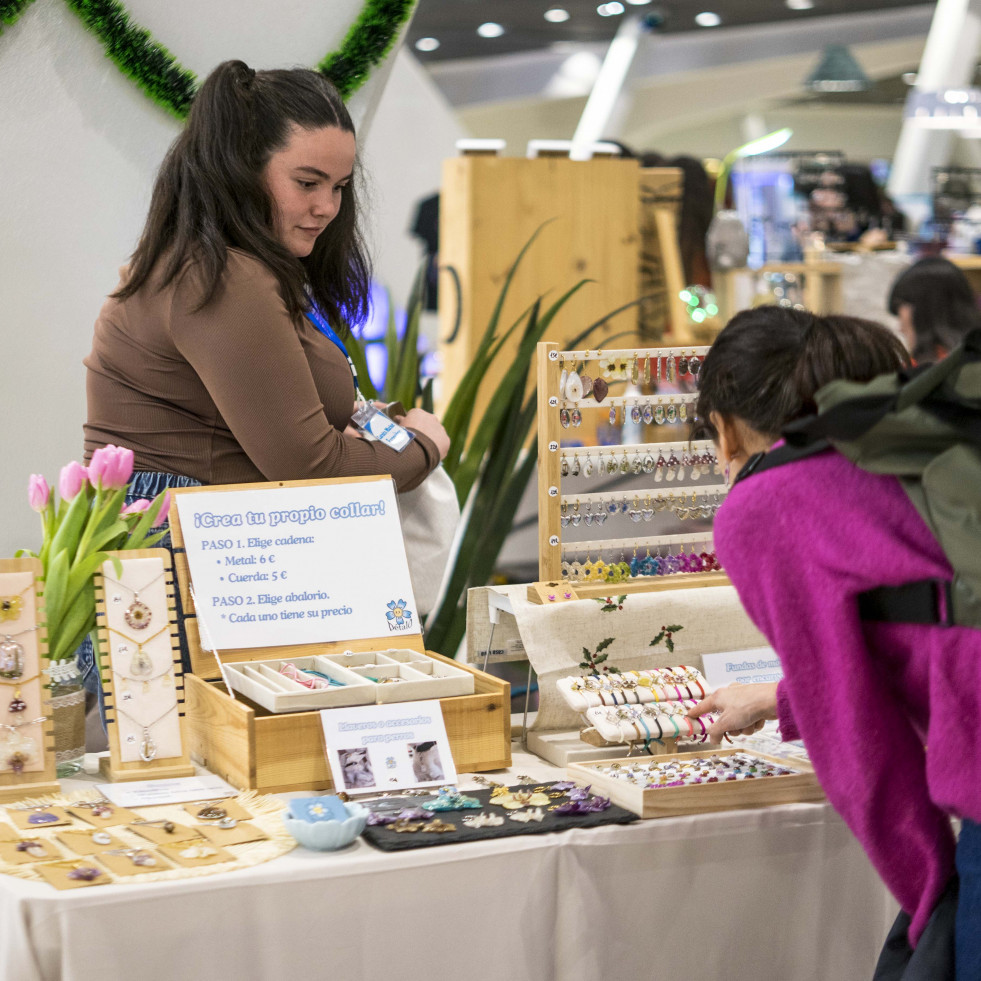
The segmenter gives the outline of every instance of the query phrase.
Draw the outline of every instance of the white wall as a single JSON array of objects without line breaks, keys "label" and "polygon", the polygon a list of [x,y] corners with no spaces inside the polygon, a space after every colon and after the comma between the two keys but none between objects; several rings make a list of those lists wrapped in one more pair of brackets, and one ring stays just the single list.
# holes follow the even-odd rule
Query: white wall
[{"label": "white wall", "polygon": [[[25,501],[28,474],[39,471],[55,481],[60,466],[81,454],[85,410],[83,357],[89,352],[93,322],[105,295],[115,287],[117,270],[135,246],[143,221],[156,168],[180,124],[151,101],[106,58],[101,44],[61,0],[36,0],[0,37],[0,311],[0,453],[3,461],[0,493],[0,557],[39,543],[39,528]],[[255,67],[313,66],[340,42],[361,5],[360,0],[251,0],[246,4],[236,0],[126,0],[134,21],[148,28],[184,65],[202,76],[224,58],[242,58]],[[366,113],[386,72],[375,75],[351,103],[356,116]]]}]

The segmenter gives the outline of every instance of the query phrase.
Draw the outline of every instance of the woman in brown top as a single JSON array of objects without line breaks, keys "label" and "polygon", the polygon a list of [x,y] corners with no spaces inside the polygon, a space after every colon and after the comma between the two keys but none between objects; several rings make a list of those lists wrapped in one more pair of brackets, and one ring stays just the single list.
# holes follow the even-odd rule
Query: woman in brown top
[{"label": "woman in brown top", "polygon": [[[108,442],[134,450],[136,468],[129,498],[151,498],[165,487],[391,473],[399,490],[414,489],[445,456],[450,442],[438,418],[415,407],[398,420],[416,436],[402,453],[358,437],[349,422],[355,406],[355,384],[341,339],[368,314],[369,268],[358,229],[356,144],[353,123],[336,89],[318,72],[300,69],[255,72],[239,60],[221,63],[204,83],[193,104],[186,127],[170,149],[158,174],[144,231],[122,281],[100,311],[87,367],[88,419],[84,427],[86,458]],[[79,663],[91,672],[84,652]]]}]

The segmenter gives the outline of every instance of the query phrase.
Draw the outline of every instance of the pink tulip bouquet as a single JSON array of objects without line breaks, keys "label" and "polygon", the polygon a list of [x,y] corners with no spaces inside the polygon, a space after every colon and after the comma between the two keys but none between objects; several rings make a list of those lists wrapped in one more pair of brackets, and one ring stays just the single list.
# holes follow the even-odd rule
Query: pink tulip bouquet
[{"label": "pink tulip bouquet", "polygon": [[126,488],[133,471],[133,452],[127,449],[109,445],[95,451],[87,468],[74,461],[61,468],[57,502],[43,475],[30,476],[28,492],[30,506],[41,514],[43,538],[39,553],[23,549],[19,554],[40,558],[43,568],[49,658],[53,661],[68,660],[88,633],[96,628],[93,574],[108,557],[107,551],[153,547],[166,534],[166,530],[154,532],[167,518],[170,492],[163,492],[151,502],[144,499],[124,507]]}]

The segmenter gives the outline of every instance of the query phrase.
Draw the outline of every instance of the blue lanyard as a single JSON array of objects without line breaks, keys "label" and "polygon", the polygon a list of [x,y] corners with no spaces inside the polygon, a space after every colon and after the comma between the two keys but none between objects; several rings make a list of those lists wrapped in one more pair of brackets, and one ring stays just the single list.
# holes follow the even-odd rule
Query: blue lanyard
[{"label": "blue lanyard", "polygon": [[311,308],[304,314],[315,327],[339,348],[349,365],[354,383],[356,399],[361,402],[366,401],[359,388],[357,372],[355,366],[346,349],[345,345],[326,319],[317,308],[311,299]]}]

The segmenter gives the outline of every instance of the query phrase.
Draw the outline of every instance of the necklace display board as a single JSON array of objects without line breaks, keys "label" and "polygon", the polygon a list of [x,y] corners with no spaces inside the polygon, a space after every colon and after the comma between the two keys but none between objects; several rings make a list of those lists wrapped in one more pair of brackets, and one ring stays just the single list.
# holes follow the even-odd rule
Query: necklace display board
[{"label": "necklace display board", "polygon": [[[715,559],[710,529],[662,535],[628,534],[637,524],[652,522],[656,515],[668,510],[681,520],[708,520],[722,501],[725,488],[710,482],[718,472],[718,462],[710,441],[635,442],[610,445],[565,445],[578,428],[590,433],[594,427],[582,424],[586,414],[598,411],[609,416],[611,430],[622,440],[625,430],[638,434],[693,421],[697,392],[644,393],[644,389],[696,378],[707,347],[562,351],[552,342],[538,344],[539,572],[542,581],[528,590],[532,602],[551,603],[622,593],[726,583]],[[568,493],[562,484],[570,478],[593,478],[598,482],[601,478],[640,477],[645,486],[626,489],[603,487],[599,493]],[[596,539],[568,542],[564,529],[586,525],[597,529]]]},{"label": "necklace display board", "polygon": [[[429,693],[428,679],[439,699],[457,770],[471,772],[506,767],[510,761],[510,685],[475,669],[426,650],[408,586],[396,574],[406,560],[387,562],[380,556],[400,542],[394,486],[390,477],[372,476],[331,480],[287,481],[175,490],[169,515],[177,576],[183,604],[191,670],[185,676],[186,717],[190,754],[236,787],[275,792],[329,788],[332,784],[325,757],[320,714],[310,707],[331,704],[331,692],[298,694],[305,710],[278,712],[309,676],[341,682],[336,691],[356,690],[366,703],[391,700],[396,689]],[[372,517],[387,514],[381,540],[371,526]],[[474,692],[440,698],[436,688]],[[261,687],[283,686],[267,700]],[[401,684],[380,684],[384,676],[399,677]],[[290,676],[280,676],[288,661]]]},{"label": "necklace display board", "polygon": [[100,760],[100,771],[108,780],[119,781],[192,776],[196,771],[189,758],[184,728],[184,688],[176,624],[174,580],[169,550],[157,548],[111,552],[120,563],[119,573],[111,559],[105,560],[95,579],[100,664],[105,702],[109,757]]},{"label": "necklace display board", "polygon": [[0,703],[4,704],[0,712],[0,801],[17,800],[29,795],[57,792],[54,726],[45,689],[44,674],[49,671],[46,638],[38,591],[42,565],[37,558],[0,559]]}]

